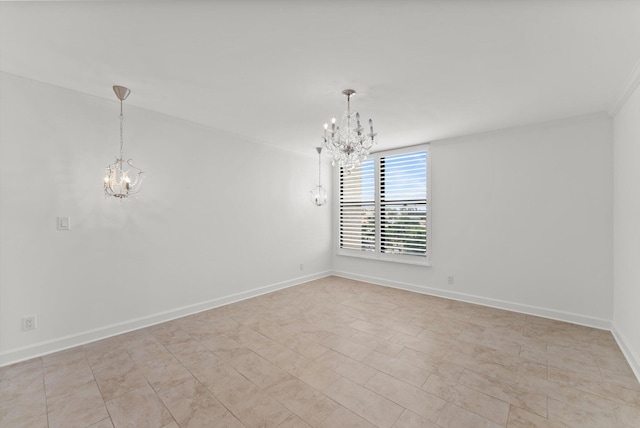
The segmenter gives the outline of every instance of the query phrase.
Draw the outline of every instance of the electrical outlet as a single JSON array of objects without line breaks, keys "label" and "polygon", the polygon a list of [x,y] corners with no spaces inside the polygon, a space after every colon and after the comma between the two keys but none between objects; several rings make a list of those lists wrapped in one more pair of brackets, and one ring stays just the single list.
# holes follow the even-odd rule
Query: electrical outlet
[{"label": "electrical outlet", "polygon": [[22,318],[22,330],[25,331],[33,330],[37,328],[36,317],[35,315],[31,315]]},{"label": "electrical outlet", "polygon": [[448,285],[453,285],[454,283],[454,276],[448,276],[448,280],[447,281]]},{"label": "electrical outlet", "polygon": [[304,264],[300,264],[299,267],[300,271],[303,271],[304,269]]}]

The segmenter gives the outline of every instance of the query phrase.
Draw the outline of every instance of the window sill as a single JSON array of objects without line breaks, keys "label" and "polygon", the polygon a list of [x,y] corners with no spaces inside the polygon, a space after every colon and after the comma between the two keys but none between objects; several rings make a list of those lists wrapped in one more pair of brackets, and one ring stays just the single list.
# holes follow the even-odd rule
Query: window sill
[{"label": "window sill", "polygon": [[429,258],[425,258],[417,261],[415,256],[405,256],[389,254],[379,254],[372,252],[367,252],[344,250],[337,250],[336,255],[370,260],[373,261],[379,261],[403,264],[415,265],[419,266],[430,267],[431,263]]}]

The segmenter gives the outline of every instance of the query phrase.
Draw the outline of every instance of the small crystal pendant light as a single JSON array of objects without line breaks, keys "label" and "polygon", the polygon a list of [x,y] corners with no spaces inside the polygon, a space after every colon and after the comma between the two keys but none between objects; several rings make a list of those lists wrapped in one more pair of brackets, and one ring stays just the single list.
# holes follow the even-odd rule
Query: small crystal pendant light
[{"label": "small crystal pendant light", "polygon": [[327,200],[327,194],[325,190],[321,184],[321,157],[322,147],[315,147],[318,154],[318,171],[319,169],[318,178],[318,184],[315,188],[311,190],[312,198],[313,203],[317,206],[321,206],[326,204]]},{"label": "small crystal pendant light", "polygon": [[144,178],[144,172],[138,168],[134,166],[131,159],[124,161],[123,150],[124,143],[123,136],[123,123],[124,119],[122,105],[123,100],[127,98],[130,93],[128,88],[121,86],[113,86],[113,90],[120,101],[120,152],[114,163],[107,167],[104,179],[104,188],[105,196],[112,196],[122,200],[138,193],[141,189],[141,185]]}]

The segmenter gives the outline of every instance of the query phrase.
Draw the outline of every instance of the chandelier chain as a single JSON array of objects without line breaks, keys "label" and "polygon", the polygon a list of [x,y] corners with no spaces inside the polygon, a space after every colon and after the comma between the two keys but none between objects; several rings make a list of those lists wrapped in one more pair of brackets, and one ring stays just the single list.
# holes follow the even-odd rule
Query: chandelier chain
[{"label": "chandelier chain", "polygon": [[122,111],[119,117],[120,117],[120,158],[122,161],[123,157],[123,145],[124,147],[123,128],[124,117],[122,113]]},{"label": "chandelier chain", "polygon": [[321,186],[321,156],[319,152],[318,155],[318,186]]}]

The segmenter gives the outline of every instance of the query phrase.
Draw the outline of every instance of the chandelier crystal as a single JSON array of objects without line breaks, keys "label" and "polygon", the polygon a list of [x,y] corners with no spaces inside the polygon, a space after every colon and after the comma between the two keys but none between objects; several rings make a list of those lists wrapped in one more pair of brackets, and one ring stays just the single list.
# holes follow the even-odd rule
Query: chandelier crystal
[{"label": "chandelier crystal", "polygon": [[104,188],[105,196],[110,196],[118,198],[122,200],[136,194],[141,190],[141,186],[144,178],[144,172],[138,168],[134,166],[131,159],[124,161],[123,150],[124,143],[123,132],[123,125],[124,119],[122,105],[123,100],[127,98],[130,93],[128,88],[120,86],[113,86],[113,90],[120,101],[120,152],[114,163],[110,165],[106,168],[106,174],[104,178]]},{"label": "chandelier crystal", "polygon": [[313,203],[317,206],[321,206],[326,204],[327,200],[327,195],[326,191],[321,184],[321,157],[322,147],[315,147],[318,154],[318,184],[315,188],[311,190],[312,198]]},{"label": "chandelier crystal", "polygon": [[346,169],[348,173],[365,159],[367,158],[370,150],[376,142],[376,134],[373,129],[372,120],[369,119],[369,132],[367,135],[364,129],[361,125],[360,116],[358,112],[352,114],[350,110],[350,98],[355,94],[355,90],[351,89],[346,89],[342,92],[347,98],[347,110],[344,114],[342,121],[341,126],[336,126],[336,118],[332,117],[331,124],[324,123],[324,133],[323,137],[324,147],[331,158],[333,166],[338,165]]}]

